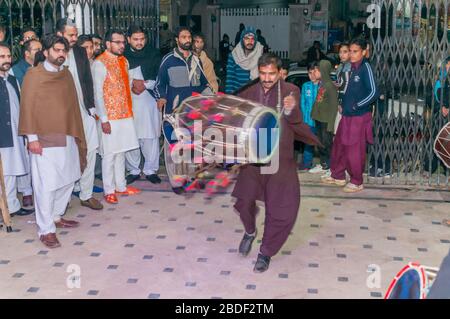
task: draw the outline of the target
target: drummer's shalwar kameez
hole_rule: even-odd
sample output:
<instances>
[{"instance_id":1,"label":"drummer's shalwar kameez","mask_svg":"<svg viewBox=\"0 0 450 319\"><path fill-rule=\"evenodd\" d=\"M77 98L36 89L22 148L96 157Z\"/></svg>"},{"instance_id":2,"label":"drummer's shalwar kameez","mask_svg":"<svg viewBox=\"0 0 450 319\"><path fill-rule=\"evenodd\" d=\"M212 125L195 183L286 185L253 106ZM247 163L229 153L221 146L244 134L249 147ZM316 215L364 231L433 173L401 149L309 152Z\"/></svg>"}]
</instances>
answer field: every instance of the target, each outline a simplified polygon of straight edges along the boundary
<instances>
[{"instance_id":1,"label":"drummer's shalwar kameez","mask_svg":"<svg viewBox=\"0 0 450 319\"><path fill-rule=\"evenodd\" d=\"M238 199L234 207L238 212L248 234L254 233L256 229L256 217L257 213L256 200L265 201L265 215L264 232L260 252L266 256L273 256L278 252L287 239L295 223L299 209L300 201L300 186L297 174L297 166L294 157L294 137L310 145L315 145L319 144L317 137L311 133L309 126L302 122L302 118L299 106L299 90L295 85L280 81L281 101L292 92L296 100L297 104L289 115L282 114L281 119L281 135L279 145L279 168L277 172L272 174L261 174L261 167L249 165L241 169L232 195ZM265 94L262 84L256 83L241 93L240 97L257 102L275 109L279 101L277 84Z\"/></svg>"}]
</instances>

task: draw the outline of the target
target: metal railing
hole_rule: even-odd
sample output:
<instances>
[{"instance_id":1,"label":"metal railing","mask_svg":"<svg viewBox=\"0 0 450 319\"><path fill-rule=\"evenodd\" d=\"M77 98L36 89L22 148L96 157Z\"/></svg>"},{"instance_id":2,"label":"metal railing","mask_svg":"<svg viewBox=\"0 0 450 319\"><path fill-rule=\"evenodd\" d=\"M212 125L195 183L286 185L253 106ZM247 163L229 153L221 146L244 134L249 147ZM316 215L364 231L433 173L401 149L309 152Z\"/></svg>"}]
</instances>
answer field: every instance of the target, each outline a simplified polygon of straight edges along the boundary
<instances>
[{"instance_id":1,"label":"metal railing","mask_svg":"<svg viewBox=\"0 0 450 319\"><path fill-rule=\"evenodd\" d=\"M19 39L21 33L24 28L29 27L33 28L40 37L54 32L55 23L59 19L67 16L75 20L80 33L85 34L96 33L102 35L110 28L114 27L126 30L130 24L138 24L146 29L150 40L155 46L158 38L159 1L155 0L0 0L0 24L6 26L7 30L7 40L14 48L18 48Z\"/></svg>"},{"instance_id":2,"label":"metal railing","mask_svg":"<svg viewBox=\"0 0 450 319\"><path fill-rule=\"evenodd\" d=\"M444 84L450 74L445 68L445 60L449 55L450 24L450 0L380 0L374 1L381 9L381 28L371 30L371 62L382 96L374 109L374 145L369 148L368 158L369 174L382 176L374 179L369 177L367 182L396 185L416 185L428 187L448 186L449 172L437 157L433 150L434 141L439 131L448 121L448 117L443 116L441 110L442 106L449 106L450 101L444 100L444 90L435 91L438 78Z\"/></svg>"}]
</instances>

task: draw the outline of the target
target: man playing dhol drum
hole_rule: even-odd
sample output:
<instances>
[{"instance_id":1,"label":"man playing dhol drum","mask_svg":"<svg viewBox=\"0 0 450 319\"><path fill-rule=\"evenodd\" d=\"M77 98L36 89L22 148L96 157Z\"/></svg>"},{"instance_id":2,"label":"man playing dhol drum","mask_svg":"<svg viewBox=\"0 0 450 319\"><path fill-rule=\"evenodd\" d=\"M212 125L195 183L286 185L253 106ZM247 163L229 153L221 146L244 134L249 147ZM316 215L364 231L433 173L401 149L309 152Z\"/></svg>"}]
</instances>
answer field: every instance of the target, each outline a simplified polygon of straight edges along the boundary
<instances>
[{"instance_id":1,"label":"man playing dhol drum","mask_svg":"<svg viewBox=\"0 0 450 319\"><path fill-rule=\"evenodd\" d=\"M250 86L238 94L242 98L255 101L272 108L283 107L285 112L281 112L280 127L279 158L272 158L272 162L278 159L279 163L278 169L275 173L266 174L261 165L248 165L241 168L232 196L238 198L234 207L238 212L246 230L239 247L239 253L245 257L250 253L252 243L256 237L256 216L258 211L255 200L262 200L265 204L265 215L264 232L259 254L254 268L254 272L263 272L268 269L271 257L279 251L287 239L295 223L300 203L300 186L298 178L296 162L294 158L293 141L297 139L310 145L320 145L319 140L302 120L301 112L299 106L299 90L295 85L287 83L280 78L281 59L273 53L268 53L261 56L258 62L259 74L259 83Z\"/></svg>"}]
</instances>

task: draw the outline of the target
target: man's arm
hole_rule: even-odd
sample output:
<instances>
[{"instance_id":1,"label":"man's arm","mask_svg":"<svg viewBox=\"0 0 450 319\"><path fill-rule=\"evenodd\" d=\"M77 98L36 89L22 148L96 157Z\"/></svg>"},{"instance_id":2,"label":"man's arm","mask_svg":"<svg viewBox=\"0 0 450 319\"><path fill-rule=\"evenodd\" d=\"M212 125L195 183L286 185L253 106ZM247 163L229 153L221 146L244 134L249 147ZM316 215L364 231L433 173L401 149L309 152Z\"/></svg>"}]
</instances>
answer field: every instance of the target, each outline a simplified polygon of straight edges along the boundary
<instances>
[{"instance_id":1,"label":"man's arm","mask_svg":"<svg viewBox=\"0 0 450 319\"><path fill-rule=\"evenodd\" d=\"M106 76L107 72L105 66L99 61L95 61L92 66L93 83L95 104L97 114L100 119L102 123L108 122L107 112L105 108L103 93L103 86Z\"/></svg>"},{"instance_id":2,"label":"man's arm","mask_svg":"<svg viewBox=\"0 0 450 319\"><path fill-rule=\"evenodd\" d=\"M234 84L235 84L236 80L235 67L235 62L233 57L232 54L229 54L228 59L226 73L226 80L225 91L228 95L232 93L237 89Z\"/></svg>"},{"instance_id":3,"label":"man's arm","mask_svg":"<svg viewBox=\"0 0 450 319\"><path fill-rule=\"evenodd\" d=\"M155 96L157 100L164 99L168 98L167 97L167 90L169 82L168 74L167 65L165 61L164 60L159 69L154 89Z\"/></svg>"},{"instance_id":4,"label":"man's arm","mask_svg":"<svg viewBox=\"0 0 450 319\"><path fill-rule=\"evenodd\" d=\"M378 98L378 91L372 70L368 62L365 62L361 67L363 68L363 72L361 74L361 79L368 92L369 92L367 96L366 96L361 100L357 102L356 109L360 109L365 107L369 105Z\"/></svg>"}]
</instances>

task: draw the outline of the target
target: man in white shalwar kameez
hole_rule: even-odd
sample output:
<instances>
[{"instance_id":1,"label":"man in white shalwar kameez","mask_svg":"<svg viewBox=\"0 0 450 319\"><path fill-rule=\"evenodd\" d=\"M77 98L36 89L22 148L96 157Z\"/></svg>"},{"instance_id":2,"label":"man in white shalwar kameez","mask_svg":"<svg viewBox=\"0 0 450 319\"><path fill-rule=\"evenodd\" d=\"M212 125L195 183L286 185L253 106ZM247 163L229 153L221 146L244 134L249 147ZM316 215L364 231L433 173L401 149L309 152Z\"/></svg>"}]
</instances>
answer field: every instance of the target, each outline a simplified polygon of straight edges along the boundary
<instances>
[{"instance_id":1,"label":"man in white shalwar kameez","mask_svg":"<svg viewBox=\"0 0 450 319\"><path fill-rule=\"evenodd\" d=\"M93 197L93 191L95 176L95 169L96 155L99 145L97 127L95 116L95 106L93 90L93 83L89 60L85 49L76 45L78 37L78 32L75 24L65 18L57 21L57 35L62 36L69 42L70 48L66 61L64 65L68 67L74 80L77 93L87 146L87 165L81 177L80 181L76 183L75 190L80 192L79 196L81 205L95 210L99 210L103 209L103 205Z\"/></svg>"},{"instance_id":2,"label":"man in white shalwar kameez","mask_svg":"<svg viewBox=\"0 0 450 319\"><path fill-rule=\"evenodd\" d=\"M11 67L11 52L9 47L0 43L0 152L3 168L4 179L6 190L7 203L11 216L17 215L22 216L28 215L34 212L34 209L28 210L22 209L19 201L17 197L17 185L19 177L29 173L29 163L23 137L18 135L18 129L20 108L19 99L20 94L18 82L14 76L7 74Z\"/></svg>"},{"instance_id":3,"label":"man in white shalwar kameez","mask_svg":"<svg viewBox=\"0 0 450 319\"><path fill-rule=\"evenodd\" d=\"M99 128L100 140L100 154L102 158L102 171L105 201L111 204L118 204L117 194L122 195L132 195L140 193L139 189L126 185L125 170L125 152L139 148L139 145L133 119L131 90L128 72L128 63L123 54L125 47L125 36L120 30L110 29L105 36L106 51L96 58L92 66L92 70L94 82L94 93L97 112L101 123Z\"/></svg>"},{"instance_id":4,"label":"man in white shalwar kameez","mask_svg":"<svg viewBox=\"0 0 450 319\"><path fill-rule=\"evenodd\" d=\"M156 175L159 169L160 147L159 138L161 134L161 113L158 108L155 98L151 94L155 86L155 82L158 72L161 59L159 51L148 44L144 30L138 26L130 26L128 33L128 45L124 54L128 61L130 66L130 77L132 85L133 116L138 140L139 138L140 149L133 150L126 153L126 167L129 172L127 179L127 184L131 184L136 180L140 178L141 171L140 167L141 159L141 151L144 158L143 172L147 180L155 184L161 183L161 179Z\"/></svg>"},{"instance_id":5,"label":"man in white shalwar kameez","mask_svg":"<svg viewBox=\"0 0 450 319\"><path fill-rule=\"evenodd\" d=\"M63 66L69 49L68 41L62 37L51 35L43 40L43 50L46 60L41 64L29 70L24 79L22 90L19 134L27 136L31 163L31 173L35 196L36 221L41 242L49 248L55 248L61 246L56 236L56 228L71 228L79 226L78 222L62 218L69 203L75 182L81 178L81 171L86 165L86 144L74 81L69 71Z\"/></svg>"}]
</instances>

